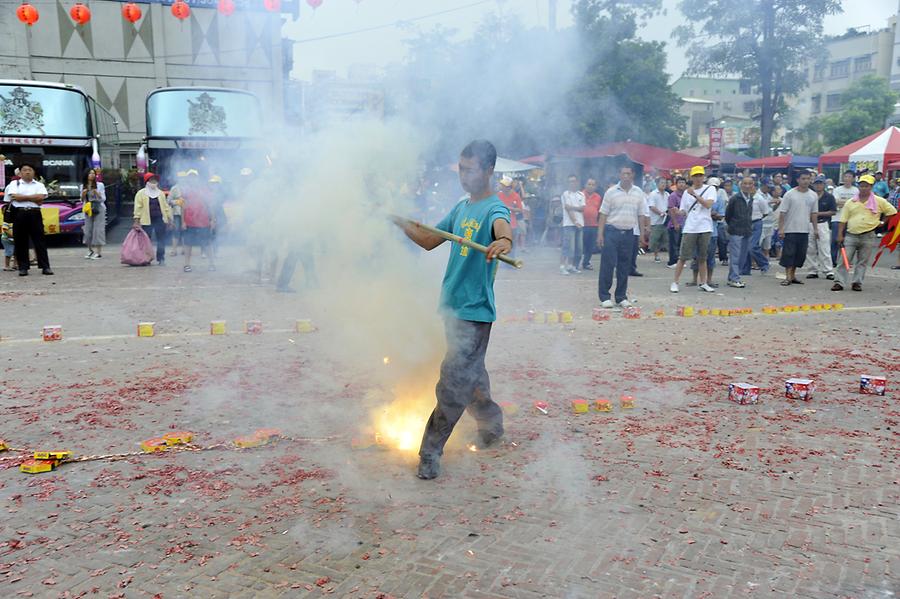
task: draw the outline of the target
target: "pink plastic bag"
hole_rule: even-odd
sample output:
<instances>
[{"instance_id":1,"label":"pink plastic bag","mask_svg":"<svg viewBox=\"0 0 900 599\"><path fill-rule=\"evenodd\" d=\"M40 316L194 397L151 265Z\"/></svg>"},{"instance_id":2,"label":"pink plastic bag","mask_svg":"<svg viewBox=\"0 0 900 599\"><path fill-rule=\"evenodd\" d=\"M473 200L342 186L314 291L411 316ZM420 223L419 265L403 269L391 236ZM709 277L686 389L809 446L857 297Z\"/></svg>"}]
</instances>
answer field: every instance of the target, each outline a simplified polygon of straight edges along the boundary
<instances>
[{"instance_id":1,"label":"pink plastic bag","mask_svg":"<svg viewBox=\"0 0 900 599\"><path fill-rule=\"evenodd\" d=\"M121 253L121 263L134 266L140 266L149 265L153 259L154 253L151 240L143 229L132 229L126 237L123 243Z\"/></svg>"}]
</instances>

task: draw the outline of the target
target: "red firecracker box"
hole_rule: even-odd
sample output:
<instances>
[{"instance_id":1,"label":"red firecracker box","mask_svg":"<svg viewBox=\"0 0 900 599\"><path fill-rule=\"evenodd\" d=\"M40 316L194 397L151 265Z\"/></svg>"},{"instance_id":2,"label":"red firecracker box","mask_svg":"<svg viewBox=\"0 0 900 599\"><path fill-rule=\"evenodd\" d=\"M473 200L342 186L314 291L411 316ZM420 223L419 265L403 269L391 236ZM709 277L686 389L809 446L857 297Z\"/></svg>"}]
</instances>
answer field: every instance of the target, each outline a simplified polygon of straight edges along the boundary
<instances>
[{"instance_id":1,"label":"red firecracker box","mask_svg":"<svg viewBox=\"0 0 900 599\"><path fill-rule=\"evenodd\" d=\"M729 400L742 405L749 404L756 404L759 400L759 387L745 383L733 383L729 385Z\"/></svg>"},{"instance_id":2,"label":"red firecracker box","mask_svg":"<svg viewBox=\"0 0 900 599\"><path fill-rule=\"evenodd\" d=\"M592 311L592 319L595 321L606 321L610 320L610 312L601 308L594 308Z\"/></svg>"},{"instance_id":3,"label":"red firecracker box","mask_svg":"<svg viewBox=\"0 0 900 599\"><path fill-rule=\"evenodd\" d=\"M693 306L678 306L676 309L676 315L682 317L693 317L695 313Z\"/></svg>"},{"instance_id":4,"label":"red firecracker box","mask_svg":"<svg viewBox=\"0 0 900 599\"><path fill-rule=\"evenodd\" d=\"M612 412L612 405L610 401L606 399L597 399L594 403L595 410L601 412Z\"/></svg>"},{"instance_id":5,"label":"red firecracker box","mask_svg":"<svg viewBox=\"0 0 900 599\"><path fill-rule=\"evenodd\" d=\"M813 381L809 379L792 378L785 381L785 397L792 399L797 399L807 401L811 400L815 389L815 385Z\"/></svg>"},{"instance_id":6,"label":"red firecracker box","mask_svg":"<svg viewBox=\"0 0 900 599\"><path fill-rule=\"evenodd\" d=\"M246 334L256 335L262 333L262 322L258 320L249 320L245 322L245 330Z\"/></svg>"},{"instance_id":7,"label":"red firecracker box","mask_svg":"<svg viewBox=\"0 0 900 599\"><path fill-rule=\"evenodd\" d=\"M624 318L629 319L641 319L641 311L639 307L634 306L630 306L623 309L623 314Z\"/></svg>"},{"instance_id":8,"label":"red firecracker box","mask_svg":"<svg viewBox=\"0 0 900 599\"><path fill-rule=\"evenodd\" d=\"M42 339L45 341L57 341L62 340L62 325L49 325L42 328Z\"/></svg>"},{"instance_id":9,"label":"red firecracker box","mask_svg":"<svg viewBox=\"0 0 900 599\"><path fill-rule=\"evenodd\" d=\"M860 380L860 393L878 395L884 396L886 392L886 376L868 375L861 375Z\"/></svg>"},{"instance_id":10,"label":"red firecracker box","mask_svg":"<svg viewBox=\"0 0 900 599\"><path fill-rule=\"evenodd\" d=\"M624 395L620 397L620 405L622 409L634 409L634 396Z\"/></svg>"}]
</instances>

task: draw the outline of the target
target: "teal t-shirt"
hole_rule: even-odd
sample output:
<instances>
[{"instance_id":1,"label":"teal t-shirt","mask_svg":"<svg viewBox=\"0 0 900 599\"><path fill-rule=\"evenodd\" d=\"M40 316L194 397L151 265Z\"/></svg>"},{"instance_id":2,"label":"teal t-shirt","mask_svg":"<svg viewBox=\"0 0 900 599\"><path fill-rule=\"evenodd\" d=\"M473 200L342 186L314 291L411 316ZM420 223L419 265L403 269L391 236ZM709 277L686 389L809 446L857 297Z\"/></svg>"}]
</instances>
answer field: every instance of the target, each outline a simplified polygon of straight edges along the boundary
<instances>
[{"instance_id":1,"label":"teal t-shirt","mask_svg":"<svg viewBox=\"0 0 900 599\"><path fill-rule=\"evenodd\" d=\"M440 306L458 319L479 322L492 322L496 320L496 312L493 287L494 278L499 261L487 262L484 254L452 241L450 255L442 286ZM470 202L468 197L462 200L435 226L439 229L455 234L486 246L494 241L493 224L497 218L510 222L510 211L495 194L477 202Z\"/></svg>"}]
</instances>

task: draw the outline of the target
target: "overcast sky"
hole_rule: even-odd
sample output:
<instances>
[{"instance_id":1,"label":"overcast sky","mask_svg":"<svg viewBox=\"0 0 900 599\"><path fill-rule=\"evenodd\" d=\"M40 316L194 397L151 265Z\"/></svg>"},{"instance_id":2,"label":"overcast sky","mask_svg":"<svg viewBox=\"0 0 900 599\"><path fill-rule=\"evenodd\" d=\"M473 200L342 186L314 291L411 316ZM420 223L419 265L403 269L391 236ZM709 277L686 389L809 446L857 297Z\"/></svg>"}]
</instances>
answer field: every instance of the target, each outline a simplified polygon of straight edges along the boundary
<instances>
[{"instance_id":1,"label":"overcast sky","mask_svg":"<svg viewBox=\"0 0 900 599\"><path fill-rule=\"evenodd\" d=\"M302 42L295 45L295 62L293 74L295 78L308 79L314 69L336 70L342 75L346 74L346 68L353 63L374 63L380 66L401 60L405 54L404 38L411 37L410 28L429 29L438 24L457 29L467 38L485 14L493 11L518 15L527 26L547 25L548 0L430 0L327 0L316 11L311 10L304 0L300 0L302 17L296 22L288 22L283 30L285 36ZM846 13L826 18L826 32L830 34L842 33L849 27L871 27L875 29L887 26L887 19L898 11L898 0L842 0ZM683 53L670 38L670 30L681 22L682 17L677 8L678 0L662 0L667 14L654 19L641 32L642 38L667 42L669 56L668 71L676 77L686 69L687 62ZM558 27L571 25L570 0L558 0ZM415 19L441 11L448 12L398 27L394 24L405 19ZM342 35L350 32L385 25L389 26L372 31ZM336 36L329 39L314 40L325 36ZM865 11L858 10L864 3Z\"/></svg>"}]
</instances>

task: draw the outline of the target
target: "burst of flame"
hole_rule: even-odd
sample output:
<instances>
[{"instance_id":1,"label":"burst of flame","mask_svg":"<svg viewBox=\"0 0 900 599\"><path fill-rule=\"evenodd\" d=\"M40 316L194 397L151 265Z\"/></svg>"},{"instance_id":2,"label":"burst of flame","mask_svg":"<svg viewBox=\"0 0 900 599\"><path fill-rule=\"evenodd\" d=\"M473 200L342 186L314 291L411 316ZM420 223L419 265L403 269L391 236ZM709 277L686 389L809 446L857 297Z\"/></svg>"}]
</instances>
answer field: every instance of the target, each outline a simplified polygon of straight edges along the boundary
<instances>
[{"instance_id":1,"label":"burst of flame","mask_svg":"<svg viewBox=\"0 0 900 599\"><path fill-rule=\"evenodd\" d=\"M391 363L391 359L389 356L385 356L383 359L383 363L384 365L388 365Z\"/></svg>"},{"instance_id":2,"label":"burst of flame","mask_svg":"<svg viewBox=\"0 0 900 599\"><path fill-rule=\"evenodd\" d=\"M468 449L472 452L477 452L478 450L476 445L472 444L470 444L469 446L468 444Z\"/></svg>"}]
</instances>

